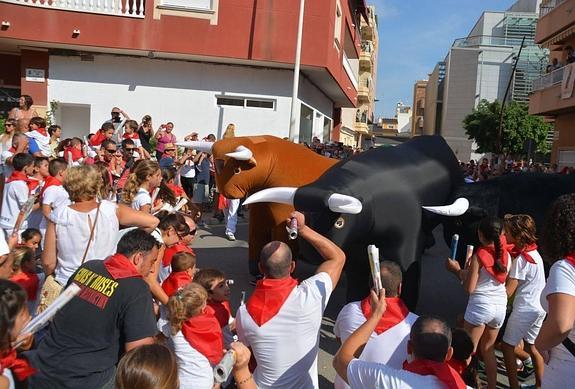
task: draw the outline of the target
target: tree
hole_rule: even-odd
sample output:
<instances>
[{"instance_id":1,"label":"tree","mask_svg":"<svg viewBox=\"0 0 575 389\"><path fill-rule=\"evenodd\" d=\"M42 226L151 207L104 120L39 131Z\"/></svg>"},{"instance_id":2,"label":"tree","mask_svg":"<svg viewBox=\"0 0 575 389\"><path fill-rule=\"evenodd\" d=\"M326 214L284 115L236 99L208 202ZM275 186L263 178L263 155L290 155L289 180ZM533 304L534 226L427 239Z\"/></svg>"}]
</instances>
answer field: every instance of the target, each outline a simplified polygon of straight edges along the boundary
<instances>
[{"instance_id":1,"label":"tree","mask_svg":"<svg viewBox=\"0 0 575 389\"><path fill-rule=\"evenodd\" d=\"M524 153L525 145L531 138L532 142L532 151L536 152L545 153L549 152L546 140L548 132L551 128L550 124L544 122L543 117L528 115L528 105L513 101L505 105L502 139L502 150L498 150L498 125L501 106L499 101L488 102L487 100L481 100L477 107L463 121L463 126L469 138L478 144L477 153L484 153L490 152L519 155Z\"/></svg>"}]
</instances>

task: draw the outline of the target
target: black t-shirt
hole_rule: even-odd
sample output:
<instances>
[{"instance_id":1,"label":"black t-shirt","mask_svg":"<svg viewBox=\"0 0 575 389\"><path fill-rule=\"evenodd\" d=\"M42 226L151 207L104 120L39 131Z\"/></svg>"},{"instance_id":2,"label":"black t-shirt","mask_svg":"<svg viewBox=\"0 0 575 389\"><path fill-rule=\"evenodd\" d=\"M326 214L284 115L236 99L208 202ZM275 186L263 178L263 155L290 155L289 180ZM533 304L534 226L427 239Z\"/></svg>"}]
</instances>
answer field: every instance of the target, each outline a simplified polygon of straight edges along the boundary
<instances>
[{"instance_id":1,"label":"black t-shirt","mask_svg":"<svg viewBox=\"0 0 575 389\"><path fill-rule=\"evenodd\" d=\"M151 294L148 286L142 278L126 278L113 280L101 260L88 261L78 269L69 280L82 287L82 291L60 310L55 316L46 336L35 351L31 352L29 358L32 364L38 371L31 379L32 388L80 388L84 389L99 388L112 379L116 365L124 348L124 343L135 341L155 335L157 331Z\"/></svg>"}]
</instances>

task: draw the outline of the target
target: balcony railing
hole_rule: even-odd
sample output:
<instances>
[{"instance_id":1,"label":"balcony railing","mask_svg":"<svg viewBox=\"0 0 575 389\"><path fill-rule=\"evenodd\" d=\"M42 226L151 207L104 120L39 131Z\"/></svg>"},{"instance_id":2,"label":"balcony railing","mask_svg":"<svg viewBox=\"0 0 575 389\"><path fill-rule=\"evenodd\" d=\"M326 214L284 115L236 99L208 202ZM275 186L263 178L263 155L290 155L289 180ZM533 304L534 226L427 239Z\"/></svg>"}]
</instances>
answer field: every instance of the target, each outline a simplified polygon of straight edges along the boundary
<instances>
[{"instance_id":1,"label":"balcony railing","mask_svg":"<svg viewBox=\"0 0 575 389\"><path fill-rule=\"evenodd\" d=\"M543 2L540 6L540 17L544 16L550 12L556 7L565 1L566 0L548 0L550 1Z\"/></svg>"},{"instance_id":2,"label":"balcony railing","mask_svg":"<svg viewBox=\"0 0 575 389\"><path fill-rule=\"evenodd\" d=\"M562 82L564 70L565 66L555 70L551 72L546 74L540 78L533 80L533 86L532 91L536 91L550 87L556 84L560 84Z\"/></svg>"},{"instance_id":3,"label":"balcony railing","mask_svg":"<svg viewBox=\"0 0 575 389\"><path fill-rule=\"evenodd\" d=\"M16 4L25 6L79 12L101 14L115 16L138 18L144 18L145 0L0 0L0 2Z\"/></svg>"},{"instance_id":4,"label":"balcony railing","mask_svg":"<svg viewBox=\"0 0 575 389\"><path fill-rule=\"evenodd\" d=\"M521 39L517 39L492 36L483 35L479 36L471 36L463 38L456 39L453 44L453 47L466 47L489 46L506 46L517 47L521 46Z\"/></svg>"}]
</instances>

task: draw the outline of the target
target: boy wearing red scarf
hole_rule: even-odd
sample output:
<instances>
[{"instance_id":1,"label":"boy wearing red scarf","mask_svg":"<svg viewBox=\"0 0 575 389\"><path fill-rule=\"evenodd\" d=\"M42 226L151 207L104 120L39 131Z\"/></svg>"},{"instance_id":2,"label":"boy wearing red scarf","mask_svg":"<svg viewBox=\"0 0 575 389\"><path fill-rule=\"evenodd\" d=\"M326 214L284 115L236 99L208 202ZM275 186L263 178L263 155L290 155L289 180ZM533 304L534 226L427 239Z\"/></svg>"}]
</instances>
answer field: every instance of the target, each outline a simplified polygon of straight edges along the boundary
<instances>
[{"instance_id":1,"label":"boy wearing red scarf","mask_svg":"<svg viewBox=\"0 0 575 389\"><path fill-rule=\"evenodd\" d=\"M386 298L387 308L376 327L359 358L364 361L382 363L392 368L401 369L408 356L407 351L407 344L411 328L418 316L410 312L403 302L399 297L401 292L402 278L402 271L397 263L389 261L383 261L380 266L381 278L383 287L386 291ZM371 317L370 297L368 295L364 300L352 302L344 306L338 316L334 328L334 332L337 338L343 342L360 326ZM337 389L350 387L337 375L333 386Z\"/></svg>"},{"instance_id":2,"label":"boy wearing red scarf","mask_svg":"<svg viewBox=\"0 0 575 389\"><path fill-rule=\"evenodd\" d=\"M402 369L393 368L382 363L362 361L354 357L360 353L361 348L365 346L386 310L385 290L383 289L378 297L375 292L371 290L371 310L372 314L369 319L356 330L344 343L334 358L333 364L336 371L352 388L373 388L377 387L392 389L415 388L438 389L463 389L467 387L460 375L446 362L451 358L453 351L451 344L451 330L443 320L427 316L420 316L412 326L407 347L409 357Z\"/></svg>"},{"instance_id":3,"label":"boy wearing red scarf","mask_svg":"<svg viewBox=\"0 0 575 389\"><path fill-rule=\"evenodd\" d=\"M345 254L332 242L305 225L305 218L301 213L295 212L290 216L297 220L299 238L307 241L321 256L323 260L315 275L305 280L298 287L298 282L291 275L295 268L291 251L285 243L274 241L264 246L260 255L259 267L264 278L258 282L254 291L247 303L238 309L236 319L236 328L240 341L252 348L254 356L258 363L254 373L254 381L259 389L280 387L301 388L318 388L317 358L319 342L318 338L323 314L332 292L339 280L345 261Z\"/></svg>"},{"instance_id":4,"label":"boy wearing red scarf","mask_svg":"<svg viewBox=\"0 0 575 389\"><path fill-rule=\"evenodd\" d=\"M48 167L49 175L45 180L44 185L40 193L41 199L42 211L46 219L49 217L51 211L57 207L63 205L68 206L70 203L68 192L64 189L62 185L65 178L68 165L65 160L61 158L50 160Z\"/></svg>"},{"instance_id":5,"label":"boy wearing red scarf","mask_svg":"<svg viewBox=\"0 0 575 389\"><path fill-rule=\"evenodd\" d=\"M171 267L172 271L168 277L162 282L162 288L169 297L173 296L177 291L193 281L196 268L196 256L188 252L182 251L173 255L171 262Z\"/></svg>"},{"instance_id":6,"label":"boy wearing red scarf","mask_svg":"<svg viewBox=\"0 0 575 389\"><path fill-rule=\"evenodd\" d=\"M28 199L30 194L30 187L32 184L27 175L33 174L34 168L34 157L26 153L17 153L12 160L12 164L14 170L6 182L3 194L2 208L0 212L0 226L5 232L7 237L11 235L21 209ZM23 231L27 228L27 222L25 219L19 228Z\"/></svg>"}]
</instances>

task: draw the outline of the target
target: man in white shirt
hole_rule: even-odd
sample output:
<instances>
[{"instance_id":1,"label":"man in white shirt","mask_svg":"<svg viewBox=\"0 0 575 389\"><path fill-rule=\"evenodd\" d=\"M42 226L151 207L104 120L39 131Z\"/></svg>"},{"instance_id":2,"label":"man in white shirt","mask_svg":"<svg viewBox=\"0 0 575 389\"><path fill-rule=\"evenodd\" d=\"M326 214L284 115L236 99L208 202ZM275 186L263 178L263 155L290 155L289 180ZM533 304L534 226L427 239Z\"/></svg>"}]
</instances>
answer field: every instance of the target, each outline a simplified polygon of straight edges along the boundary
<instances>
[{"instance_id":1,"label":"man in white shirt","mask_svg":"<svg viewBox=\"0 0 575 389\"><path fill-rule=\"evenodd\" d=\"M315 275L305 280L298 286L297 281L290 276L295 267L291 251L285 243L276 241L269 243L262 249L259 266L264 278L257 283L256 288L247 303L239 308L236 318L237 333L241 341L252 349L257 365L254 374L254 381L260 389L267 388L318 388L317 357L319 345L319 331L323 314L333 289L339 280L345 261L345 254L332 242L306 226L304 216L300 213L296 212L291 215L297 219L299 237L305 240L314 247L324 260L317 270Z\"/></svg>"},{"instance_id":2,"label":"man in white shirt","mask_svg":"<svg viewBox=\"0 0 575 389\"><path fill-rule=\"evenodd\" d=\"M380 318L379 322L358 359L366 361L382 363L396 369L401 369L403 362L407 360L407 344L411 328L418 316L410 312L403 302L399 297L401 292L402 278L402 271L397 263L389 261L383 261L380 266L382 285L386 292L386 299L387 307L385 313ZM343 307L338 316L334 328L334 332L337 338L343 342L370 317L370 296L363 300L349 303ZM335 380L334 387L337 389L350 388L338 374Z\"/></svg>"},{"instance_id":3,"label":"man in white shirt","mask_svg":"<svg viewBox=\"0 0 575 389\"><path fill-rule=\"evenodd\" d=\"M368 320L363 324L345 341L333 359L333 365L339 375L353 388L366 388L409 389L413 388L442 389L446 387L461 389L467 388L461 376L445 362L451 358L453 351L451 344L451 330L443 320L428 316L420 316L412 326L407 348L409 358L403 369L394 368L381 363L362 361L357 358L373 332L386 309L385 290L381 290L379 297L371 290L371 308L372 314Z\"/></svg>"}]
</instances>

